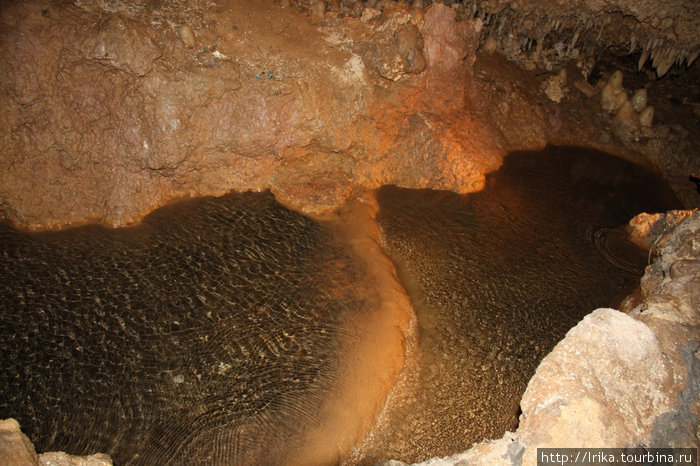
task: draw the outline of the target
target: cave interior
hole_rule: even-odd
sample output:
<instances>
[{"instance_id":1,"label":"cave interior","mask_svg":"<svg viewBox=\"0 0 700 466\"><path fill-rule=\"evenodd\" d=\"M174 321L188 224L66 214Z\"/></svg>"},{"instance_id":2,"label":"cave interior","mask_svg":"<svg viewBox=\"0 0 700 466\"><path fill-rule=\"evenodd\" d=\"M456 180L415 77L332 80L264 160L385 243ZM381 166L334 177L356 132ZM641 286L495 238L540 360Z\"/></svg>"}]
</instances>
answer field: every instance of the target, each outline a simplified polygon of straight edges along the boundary
<instances>
[{"instance_id":1,"label":"cave interior","mask_svg":"<svg viewBox=\"0 0 700 466\"><path fill-rule=\"evenodd\" d=\"M431 464L532 464L536 447L698 447L700 304L699 230L688 221L675 236L660 237L685 218L696 221L700 200L700 2L689 0L439 0L127 0L28 1L0 3L0 266L3 376L0 383L0 464L72 464L69 455L90 455L91 464L372 464L397 460L403 464L456 455ZM590 361L612 355L625 362L600 369L553 369L557 357ZM550 419L537 411L549 396L561 399ZM647 373L603 384L608 370ZM584 352L577 358L566 352L569 338ZM591 392L581 389L590 376L602 385ZM634 345L647 361L628 363ZM642 241L633 231L648 222ZM609 316L596 307L621 309Z\"/></svg>"}]
</instances>

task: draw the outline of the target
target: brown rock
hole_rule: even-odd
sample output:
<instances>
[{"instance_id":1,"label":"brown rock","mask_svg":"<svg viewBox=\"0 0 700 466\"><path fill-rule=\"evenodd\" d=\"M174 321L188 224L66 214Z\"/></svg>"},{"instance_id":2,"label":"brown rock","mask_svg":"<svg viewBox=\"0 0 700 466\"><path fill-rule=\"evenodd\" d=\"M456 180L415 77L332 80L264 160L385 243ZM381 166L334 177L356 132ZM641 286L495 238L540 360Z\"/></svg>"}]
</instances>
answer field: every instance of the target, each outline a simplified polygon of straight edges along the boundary
<instances>
[{"instance_id":1,"label":"brown rock","mask_svg":"<svg viewBox=\"0 0 700 466\"><path fill-rule=\"evenodd\" d=\"M574 86L585 95L590 98L594 96L597 92L595 88L588 83L587 81L583 80L577 80L574 82Z\"/></svg>"},{"instance_id":2,"label":"brown rock","mask_svg":"<svg viewBox=\"0 0 700 466\"><path fill-rule=\"evenodd\" d=\"M440 115L462 109L480 23L457 23L453 11L439 4L429 10L429 44L423 45L421 19L399 5L373 16L364 14L362 22L350 19L341 26L312 26L294 9L283 9L263 0L243 3L222 0L216 6L142 7L138 5L56 4L35 0L7 6L0 13L4 26L0 32L0 57L6 65L0 71L0 102L7 116L0 121L0 203L5 216L19 227L42 228L95 221L112 225L132 224L154 208L178 197L224 193L232 189L272 189L283 199L305 212L318 213L339 205L355 185L370 187L393 182L416 187L430 186L466 191L480 188L486 172L500 164L499 143L484 125L467 116L447 122ZM184 24L197 31L195 48L189 35L182 36ZM405 119L425 108L436 115ZM460 136L475 131L481 135L478 141ZM431 55L429 70L423 49ZM421 134L411 132L420 121Z\"/></svg>"},{"instance_id":3,"label":"brown rock","mask_svg":"<svg viewBox=\"0 0 700 466\"><path fill-rule=\"evenodd\" d=\"M97 454L86 456L79 456L69 455L63 452L50 452L39 455L39 466L112 466L113 462L109 456L104 454Z\"/></svg>"},{"instance_id":4,"label":"brown rock","mask_svg":"<svg viewBox=\"0 0 700 466\"><path fill-rule=\"evenodd\" d=\"M161 56L161 52L145 26L117 15L109 15L97 25L97 33L93 44L86 44L88 51L85 58L89 60L94 60L107 63L116 69L130 73L136 76L145 76L153 67L154 61ZM191 32L191 26L182 26ZM189 35L193 42L193 33Z\"/></svg>"},{"instance_id":5,"label":"brown rock","mask_svg":"<svg viewBox=\"0 0 700 466\"><path fill-rule=\"evenodd\" d=\"M565 97L565 93L562 88L562 84L559 79L555 76L549 76L542 84L542 89L546 96L551 100L556 103L560 103Z\"/></svg>"},{"instance_id":6,"label":"brown rock","mask_svg":"<svg viewBox=\"0 0 700 466\"><path fill-rule=\"evenodd\" d=\"M655 242L655 249L660 256L647 270L641 281L642 296L646 301L634 312L640 316L664 319L692 327L700 327L700 211L696 211L686 213L685 221L674 225L684 212L667 215L669 226L667 230L673 228L673 233L660 236Z\"/></svg>"},{"instance_id":7,"label":"brown rock","mask_svg":"<svg viewBox=\"0 0 700 466\"><path fill-rule=\"evenodd\" d=\"M626 228L631 240L641 247L647 249L656 248L656 243L660 240L662 236L685 220L688 217L695 211L689 211L675 210L662 213L657 213L653 214L643 213L638 215L631 219Z\"/></svg>"},{"instance_id":8,"label":"brown rock","mask_svg":"<svg viewBox=\"0 0 700 466\"><path fill-rule=\"evenodd\" d=\"M423 97L423 103L427 111L438 113L448 113L458 111L464 108L467 91L471 89L473 76L472 67L476 57L476 52L482 28L482 22L477 19L466 22L457 22L455 11L438 2L427 8L423 25L424 51L426 62L426 87Z\"/></svg>"},{"instance_id":9,"label":"brown rock","mask_svg":"<svg viewBox=\"0 0 700 466\"><path fill-rule=\"evenodd\" d=\"M696 2L681 2L674 0L613 0L604 2L587 0L547 0L535 2L495 0L477 2L475 8L486 10L490 18L490 29L500 35L503 28L500 18L506 18L511 25L500 37L512 44L516 50L509 50L512 59L526 63L534 58L528 53L529 38L537 38L538 46L545 37L551 50L537 50L535 60L546 63L551 59L576 58L582 53L595 56L604 48L628 49L630 53L640 53L642 57L641 66L649 59L661 77L677 60L679 65L690 64L697 58L696 52L700 51L696 31L700 24L700 5Z\"/></svg>"},{"instance_id":10,"label":"brown rock","mask_svg":"<svg viewBox=\"0 0 700 466\"><path fill-rule=\"evenodd\" d=\"M127 18L101 10L85 10L72 5L57 6L52 14L66 19L54 20L41 15L41 1L10 6L2 11L7 24L0 38L2 59L11 64L0 72L0 88L7 90L0 98L9 117L0 122L2 163L0 196L8 217L20 225L42 227L94 220L116 225L132 222L167 200L192 194L217 194L233 189L261 189L269 186L275 163L285 152L317 141L325 152L343 150L349 143L343 129L366 111L372 92L361 65L352 53L334 51L315 30L308 28L295 16L295 26L285 28L296 11L274 9L268 2L259 2L250 9L233 4L215 30L219 53L190 54L170 26L144 33L148 16ZM329 53L320 67L313 47L293 46L314 41ZM259 34L246 40L236 23ZM162 56L154 68L154 58L160 53L154 43L161 43ZM76 49L62 47L63 42L85 45ZM13 22L7 20L14 14L22 18Z\"/></svg>"},{"instance_id":11,"label":"brown rock","mask_svg":"<svg viewBox=\"0 0 700 466\"><path fill-rule=\"evenodd\" d=\"M365 16L365 24L371 28L372 32L369 40L358 45L357 51L362 57L368 69L375 71L382 78L393 81L397 81L409 74L417 74L423 71L425 67L425 61L423 55L423 39L417 27L413 24L411 15L404 9L383 14L377 14L370 19L368 15Z\"/></svg>"},{"instance_id":12,"label":"brown rock","mask_svg":"<svg viewBox=\"0 0 700 466\"><path fill-rule=\"evenodd\" d=\"M481 20L458 21L467 13L435 3L423 11L394 2L381 2L382 9L364 8L361 20L339 16L331 4L332 18L314 26L295 8L280 8L270 1L193 3L93 2L61 3L35 0L9 3L0 10L0 105L4 110L0 125L0 215L20 227L45 228L88 222L121 225L136 222L154 208L180 197L221 194L230 190L273 189L278 196L306 213L319 213L337 207L355 187L371 188L387 183L467 192L482 188L486 173L497 168L508 150L536 150L547 144L590 145L633 158L631 132L621 143L605 132L591 141L596 122L574 102L577 93L556 106L541 94L537 77L522 71L495 54L483 54L475 65L475 53L483 26ZM696 162L677 160L692 152L689 143L676 155L674 140L665 142L670 127L658 124L641 132L655 135L645 143L644 153L658 162L660 154L673 154L674 160L665 165L677 175ZM485 20L492 28L497 19Z\"/></svg>"},{"instance_id":13,"label":"brown rock","mask_svg":"<svg viewBox=\"0 0 700 466\"><path fill-rule=\"evenodd\" d=\"M0 464L6 465L25 466L32 466L37 464L38 458L34 447L27 437L21 432L20 427L16 420L11 418L0 421Z\"/></svg>"}]
</instances>

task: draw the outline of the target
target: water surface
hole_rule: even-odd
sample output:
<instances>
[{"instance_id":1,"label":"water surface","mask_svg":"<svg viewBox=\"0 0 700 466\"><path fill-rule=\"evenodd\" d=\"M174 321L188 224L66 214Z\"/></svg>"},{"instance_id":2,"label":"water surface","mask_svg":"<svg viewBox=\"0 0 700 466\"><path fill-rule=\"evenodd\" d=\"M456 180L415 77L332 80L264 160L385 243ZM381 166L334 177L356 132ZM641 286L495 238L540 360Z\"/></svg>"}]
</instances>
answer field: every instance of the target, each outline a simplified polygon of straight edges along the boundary
<instances>
[{"instance_id":1,"label":"water surface","mask_svg":"<svg viewBox=\"0 0 700 466\"><path fill-rule=\"evenodd\" d=\"M93 225L52 233L24 233L2 226L0 237L0 418L15 417L40 452L58 450L74 454L108 453L117 464L285 464L293 460L295 451L311 456L304 436L324 425L329 399L338 399L338 387L347 371L346 348L364 337L351 321L369 319L381 303L367 283L367 268L324 226L277 204L270 194L246 193L181 202L152 212L139 226L112 230ZM336 455L338 448L333 432L326 432ZM368 415L358 407L356 418Z\"/></svg>"},{"instance_id":2,"label":"water surface","mask_svg":"<svg viewBox=\"0 0 700 466\"><path fill-rule=\"evenodd\" d=\"M376 191L380 209L376 217L382 230L383 246L397 267L417 315L417 342L401 383L370 440L351 459L364 464L379 460L397 459L410 462L457 453L482 440L498 438L517 427L520 399L539 362L584 315L599 307L615 306L636 287L647 258L644 252L631 253L615 234L615 242L605 242L606 233L630 220L636 213L662 211L679 207L671 193L657 177L642 168L595 151L571 148L550 148L542 152L518 153L508 156L500 170L488 176L485 190L469 195L386 186Z\"/></svg>"},{"instance_id":3,"label":"water surface","mask_svg":"<svg viewBox=\"0 0 700 466\"><path fill-rule=\"evenodd\" d=\"M108 453L119 464L245 464L330 463L371 423L402 362L404 314L403 294L365 221L371 214L337 215L333 220L315 221L282 207L267 193L246 193L181 202L155 211L138 226L111 230L94 225L51 233L28 233L0 227L0 418L16 417L39 451L62 450L74 454ZM382 459L418 460L458 452L485 438L496 438L516 427L520 397L541 358L587 313L599 306L614 306L635 287L647 255L632 253L616 229L640 211L660 211L678 207L667 189L648 171L600 153L569 148L554 148L541 152L510 155L481 192L468 195L385 186L376 192L383 246L397 268L417 315L417 331L403 375L370 439L348 461L365 464Z\"/></svg>"}]
</instances>

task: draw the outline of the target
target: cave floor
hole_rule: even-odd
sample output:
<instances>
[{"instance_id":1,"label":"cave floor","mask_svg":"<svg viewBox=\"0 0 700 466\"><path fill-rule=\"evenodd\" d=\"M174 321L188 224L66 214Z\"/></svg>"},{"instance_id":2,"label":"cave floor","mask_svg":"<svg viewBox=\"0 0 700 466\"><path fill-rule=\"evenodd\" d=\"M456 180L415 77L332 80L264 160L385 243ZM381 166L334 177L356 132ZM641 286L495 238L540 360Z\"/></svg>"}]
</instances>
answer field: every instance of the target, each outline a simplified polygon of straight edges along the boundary
<instances>
[{"instance_id":1,"label":"cave floor","mask_svg":"<svg viewBox=\"0 0 700 466\"><path fill-rule=\"evenodd\" d=\"M467 195L387 186L376 191L378 225L344 213L317 222L278 205L269 194L238 194L180 202L153 212L139 226L110 230L95 225L47 233L22 233L5 226L0 232L2 256L2 364L0 417L16 417L39 450L65 450L72 454L109 453L119 464L181 463L195 460L216 463L336 463L368 431L398 375L399 379L367 440L350 454L347 464L365 464L392 458L411 462L460 451L485 438L496 438L517 426L519 400L540 359L587 313L598 306L614 306L635 288L640 272L619 269L620 262L641 271L647 256L627 253L615 266L609 259L622 250L595 239L597 233L623 225L638 212L675 208L673 196L646 170L591 150L551 148L541 152L511 154L499 171L489 175L484 191ZM416 315L411 332L407 330L410 308L378 241L393 262ZM407 331L408 341L403 372L403 337Z\"/></svg>"}]
</instances>

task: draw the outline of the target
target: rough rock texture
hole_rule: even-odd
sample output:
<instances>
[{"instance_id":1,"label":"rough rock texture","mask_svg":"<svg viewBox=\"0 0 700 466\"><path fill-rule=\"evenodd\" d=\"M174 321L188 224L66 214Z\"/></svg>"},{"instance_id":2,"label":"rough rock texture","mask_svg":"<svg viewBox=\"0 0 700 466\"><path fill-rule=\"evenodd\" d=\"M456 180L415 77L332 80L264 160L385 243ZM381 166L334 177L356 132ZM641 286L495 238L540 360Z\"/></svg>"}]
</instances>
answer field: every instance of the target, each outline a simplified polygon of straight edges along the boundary
<instances>
[{"instance_id":1,"label":"rough rock texture","mask_svg":"<svg viewBox=\"0 0 700 466\"><path fill-rule=\"evenodd\" d=\"M38 455L30 440L21 432L19 424L15 419L11 418L0 421L0 465L23 466L109 466L113 464L108 455L98 454L82 457L74 456L61 452L51 452Z\"/></svg>"},{"instance_id":2,"label":"rough rock texture","mask_svg":"<svg viewBox=\"0 0 700 466\"><path fill-rule=\"evenodd\" d=\"M8 419L0 421L0 464L31 465L37 464L38 458L34 447L28 438L21 432L20 427L15 419Z\"/></svg>"},{"instance_id":3,"label":"rough rock texture","mask_svg":"<svg viewBox=\"0 0 700 466\"><path fill-rule=\"evenodd\" d=\"M700 212L696 211L688 220L676 227L674 234L661 237L655 245L661 256L647 271L641 282L641 289L644 302L632 311L631 315L648 325L657 335L673 369L674 383L673 392L679 394L680 404L677 399L673 410L656 419L651 436L651 443L673 446L698 446L700 443L698 425L700 415L700 287Z\"/></svg>"},{"instance_id":4,"label":"rough rock texture","mask_svg":"<svg viewBox=\"0 0 700 466\"><path fill-rule=\"evenodd\" d=\"M652 254L656 252L656 244L662 237L664 233L675 227L696 211L680 210L674 210L663 213L659 213L651 214L645 213L635 216L628 224L626 228L631 240L643 248L649 250Z\"/></svg>"},{"instance_id":5,"label":"rough rock texture","mask_svg":"<svg viewBox=\"0 0 700 466\"><path fill-rule=\"evenodd\" d=\"M551 354L541 363L522 400L519 439L526 448L524 459L525 464L536 464L536 449L529 446L556 447L563 445L578 447L598 445L640 445L642 440L649 437L655 418L661 413L668 412L673 404L673 374L664 356L661 344L649 327L629 316L613 309L597 309L573 329Z\"/></svg>"},{"instance_id":6,"label":"rough rock texture","mask_svg":"<svg viewBox=\"0 0 700 466\"><path fill-rule=\"evenodd\" d=\"M497 168L507 151L539 149L549 143L590 146L637 160L650 159L681 187L699 163L693 153L695 132L692 125L671 121L676 113L660 110L655 99L665 101L665 89L649 88L649 100L656 107L655 128L624 128L597 112L596 88L586 81L596 60L573 53L574 47L547 43L542 55L554 50L558 60L523 60L499 45L499 50L524 67L529 62L538 69L527 73L487 53L477 55L478 44L497 34L514 36L519 54L535 45L519 42L524 31L539 31L540 22L508 11L528 11L535 6L485 2L412 8L401 2L337 2L319 3L295 2L293 9L265 0L239 2L231 0L180 2L80 0L71 4L36 0L3 4L0 11L0 105L0 214L20 227L45 228L90 222L120 225L136 222L156 207L178 197L270 188L279 200L308 213L326 212L346 200L355 186L372 187L391 183L407 187L430 187L465 192L481 189L485 173ZM541 69L569 67L569 76L584 74L577 93L559 78L557 89L542 85ZM586 12L619 11L641 24L654 20L620 0L619 8L588 1ZM686 17L675 10L671 26L685 30ZM542 22L565 7L556 0ZM582 28L580 37L596 35L596 27ZM687 206L698 205L698 194L683 199ZM615 16L601 15L589 24L612 21ZM564 21L553 33L575 28ZM674 92L694 90L681 82ZM691 40L676 30L677 41ZM599 45L611 44L603 33Z\"/></svg>"},{"instance_id":7,"label":"rough rock texture","mask_svg":"<svg viewBox=\"0 0 700 466\"><path fill-rule=\"evenodd\" d=\"M474 139L449 137L464 134L464 123L436 121L462 109L482 22L455 23L455 12L440 4L415 17L403 7L390 14L366 14L334 26L312 26L296 10L282 9L268 1L171 4L132 3L115 6L100 2L53 3L39 0L4 6L1 11L0 58L5 64L0 72L0 103L5 111L0 123L0 203L7 217L19 226L44 227L92 221L118 225L136 221L155 207L177 197L270 187L280 199L308 211L320 212L337 205L348 196L353 183L372 186L392 182L465 191L480 188L485 172L498 167L498 157L475 157ZM488 139L489 130L479 131Z\"/></svg>"},{"instance_id":8,"label":"rough rock texture","mask_svg":"<svg viewBox=\"0 0 700 466\"><path fill-rule=\"evenodd\" d=\"M590 314L569 333L542 362L530 382L521 402L522 413L517 431L497 440L479 444L464 453L448 458L436 458L421 464L433 465L474 464L535 465L537 447L593 447L610 446L697 447L700 442L697 436L700 393L700 301L700 212L696 212L656 241L660 256L648 267L641 284L643 303L628 315L612 309L599 309Z\"/></svg>"},{"instance_id":9,"label":"rough rock texture","mask_svg":"<svg viewBox=\"0 0 700 466\"><path fill-rule=\"evenodd\" d=\"M690 66L700 53L700 44L695 31L700 27L700 4L691 0L666 0L662 1L646 0L618 0L614 1L582 0L571 1L559 0L550 0L542 2L508 2L500 0L477 0L471 2L471 13L483 18L490 23L488 34L499 39L501 50L521 62L553 63L566 58L597 55L602 49L612 48L626 54L635 54L641 69L648 60L659 76L663 76L673 65Z\"/></svg>"},{"instance_id":10,"label":"rough rock texture","mask_svg":"<svg viewBox=\"0 0 700 466\"><path fill-rule=\"evenodd\" d=\"M112 466L113 462L108 455L98 453L93 455L85 456L79 456L69 455L63 452L50 452L39 455L39 466Z\"/></svg>"},{"instance_id":11,"label":"rough rock texture","mask_svg":"<svg viewBox=\"0 0 700 466\"><path fill-rule=\"evenodd\" d=\"M617 0L613 1L587 0L549 0L534 2L502 0L420 0L412 2L412 6L422 8L433 3L448 4L457 14L459 19L480 18L486 25L485 43L490 50L499 49L514 59L523 63L554 64L564 59L596 55L603 49L611 48L625 54L637 54L640 69L648 60L661 77L673 66L691 65L700 53L700 45L695 32L699 25L700 4L690 0ZM313 5L323 4L325 8L318 21L346 15L359 16L365 7L384 10L395 8L398 2L390 1L316 1L298 0L293 3L300 10L311 10L312 14L319 9Z\"/></svg>"}]
</instances>

